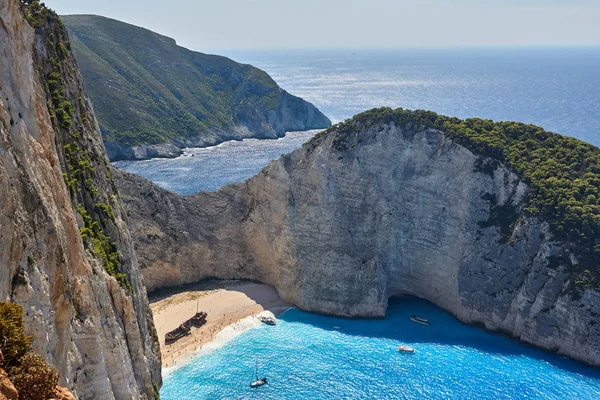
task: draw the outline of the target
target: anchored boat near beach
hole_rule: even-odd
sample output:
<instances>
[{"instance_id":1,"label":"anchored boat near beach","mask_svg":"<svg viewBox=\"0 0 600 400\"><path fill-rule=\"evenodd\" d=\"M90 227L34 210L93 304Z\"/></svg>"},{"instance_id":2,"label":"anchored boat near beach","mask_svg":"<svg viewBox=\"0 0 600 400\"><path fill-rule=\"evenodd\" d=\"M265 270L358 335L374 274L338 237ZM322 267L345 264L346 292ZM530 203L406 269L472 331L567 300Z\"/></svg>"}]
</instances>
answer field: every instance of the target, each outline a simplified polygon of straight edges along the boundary
<instances>
[{"instance_id":1,"label":"anchored boat near beach","mask_svg":"<svg viewBox=\"0 0 600 400\"><path fill-rule=\"evenodd\" d=\"M276 325L276 321L274 317L264 316L262 316L258 319L262 322L268 325Z\"/></svg>"},{"instance_id":2,"label":"anchored boat near beach","mask_svg":"<svg viewBox=\"0 0 600 400\"><path fill-rule=\"evenodd\" d=\"M412 315L410 318L411 321L424 325L430 325L430 321L428 319Z\"/></svg>"}]
</instances>

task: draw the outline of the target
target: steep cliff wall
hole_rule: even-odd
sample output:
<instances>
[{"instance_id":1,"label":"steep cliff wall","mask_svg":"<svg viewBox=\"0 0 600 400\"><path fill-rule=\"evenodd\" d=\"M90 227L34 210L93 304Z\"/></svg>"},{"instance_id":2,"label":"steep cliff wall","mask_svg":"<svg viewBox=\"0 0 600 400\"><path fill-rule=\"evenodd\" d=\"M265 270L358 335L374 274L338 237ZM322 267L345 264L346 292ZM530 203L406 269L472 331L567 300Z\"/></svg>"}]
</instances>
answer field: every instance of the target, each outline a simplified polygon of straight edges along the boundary
<instances>
[{"instance_id":1,"label":"steep cliff wall","mask_svg":"<svg viewBox=\"0 0 600 400\"><path fill-rule=\"evenodd\" d=\"M80 399L150 399L161 382L159 349L141 274L110 171L99 131L90 104L82 90L82 85L64 28L54 13L36 3L30 7L15 0L0 0L0 300L16 302L23 306L26 333L34 337L34 349L61 372L61 384L67 387Z\"/></svg>"},{"instance_id":2,"label":"steep cliff wall","mask_svg":"<svg viewBox=\"0 0 600 400\"><path fill-rule=\"evenodd\" d=\"M385 314L389 296L414 295L426 299L447 310L464 322L484 325L487 329L505 332L521 340L596 365L600 365L600 291L588 287L572 293L574 257L565 246L555 240L547 222L523 212L532 189L514 173L496 160L475 154L441 131L413 122L372 122L356 125L353 133L345 134L335 127L291 154L274 162L252 179L214 192L182 197L163 190L134 175L120 173L117 180L129 219L130 227L149 290L194 281L207 277L256 279L275 286L283 299L310 311L352 317L377 317Z\"/></svg>"}]
</instances>

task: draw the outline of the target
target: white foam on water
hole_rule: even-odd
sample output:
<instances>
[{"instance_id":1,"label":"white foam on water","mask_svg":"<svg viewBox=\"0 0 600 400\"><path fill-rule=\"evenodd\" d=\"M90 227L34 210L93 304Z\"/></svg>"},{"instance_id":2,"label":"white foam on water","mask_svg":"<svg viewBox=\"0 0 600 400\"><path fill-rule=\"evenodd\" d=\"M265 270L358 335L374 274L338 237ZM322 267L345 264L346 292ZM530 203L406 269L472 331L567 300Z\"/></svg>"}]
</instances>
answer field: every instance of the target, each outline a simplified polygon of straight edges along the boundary
<instances>
[{"instance_id":1,"label":"white foam on water","mask_svg":"<svg viewBox=\"0 0 600 400\"><path fill-rule=\"evenodd\" d=\"M230 341L244 332L261 325L260 317L275 317L274 312L266 310L254 315L242 319L226 327L216 334L213 340L203 345L193 353L179 358L176 361L177 365L170 367L163 368L162 373L163 377L168 375L174 371L188 364L196 358L205 355L222 347ZM292 307L275 307L271 309L281 315Z\"/></svg>"}]
</instances>

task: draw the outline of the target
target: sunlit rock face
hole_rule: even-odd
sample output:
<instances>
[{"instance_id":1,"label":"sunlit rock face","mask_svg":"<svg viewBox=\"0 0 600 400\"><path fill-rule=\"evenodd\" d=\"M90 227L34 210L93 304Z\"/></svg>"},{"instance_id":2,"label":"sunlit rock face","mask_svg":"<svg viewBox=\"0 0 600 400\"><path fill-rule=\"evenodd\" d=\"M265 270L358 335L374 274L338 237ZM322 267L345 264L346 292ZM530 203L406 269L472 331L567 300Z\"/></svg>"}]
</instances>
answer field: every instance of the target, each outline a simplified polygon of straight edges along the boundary
<instances>
[{"instance_id":1,"label":"sunlit rock face","mask_svg":"<svg viewBox=\"0 0 600 400\"><path fill-rule=\"evenodd\" d=\"M33 30L25 18L19 0L0 0L0 301L15 301L23 306L26 334L33 336L35 350L61 373L61 381L78 399L151 399L161 383L158 345L142 277L107 162L104 148L91 107L82 89L81 81L63 29L56 18ZM104 261L89 239L83 240L80 231L85 225L81 212L99 221L100 227L119 255L120 269L129 285L120 284L106 270ZM78 149L75 157L88 163L87 183L79 185L71 181L71 192L66 181L76 176L74 159L67 158L67 145ZM51 115L53 91L59 91L63 101L72 106L68 129L63 115ZM112 218L103 218L100 209L112 210ZM52 71L58 74L50 78Z\"/></svg>"},{"instance_id":2,"label":"sunlit rock face","mask_svg":"<svg viewBox=\"0 0 600 400\"><path fill-rule=\"evenodd\" d=\"M137 251L149 290L197 281L206 277L255 279L275 286L283 299L309 311L348 317L382 317L385 313L389 296L413 295L424 298L453 313L460 320L506 333L526 342L599 366L600 362L599 291L585 290L581 296L568 295L569 265L557 265L552 257L566 250L554 240L546 222L525 216L523 210L530 188L502 164L475 154L450 139L444 132L410 123L397 127L393 122L357 127L355 132L342 141L334 128L298 150L270 164L259 175L243 183L227 186L215 193L199 193L185 198L163 190L139 177L120 173L116 182L121 189Z\"/></svg>"}]
</instances>

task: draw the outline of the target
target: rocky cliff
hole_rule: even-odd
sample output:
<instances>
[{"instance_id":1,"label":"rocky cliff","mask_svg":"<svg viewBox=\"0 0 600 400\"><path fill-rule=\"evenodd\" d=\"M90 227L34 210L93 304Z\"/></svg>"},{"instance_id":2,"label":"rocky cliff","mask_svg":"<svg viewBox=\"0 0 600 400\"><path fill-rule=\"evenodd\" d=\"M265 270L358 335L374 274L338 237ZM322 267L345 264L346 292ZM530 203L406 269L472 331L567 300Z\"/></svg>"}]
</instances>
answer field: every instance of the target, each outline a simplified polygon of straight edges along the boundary
<instances>
[{"instance_id":1,"label":"rocky cliff","mask_svg":"<svg viewBox=\"0 0 600 400\"><path fill-rule=\"evenodd\" d=\"M282 90L267 73L250 65L241 64L225 57L194 52L176 45L174 40L142 28L111 19L92 15L71 15L62 17L73 37L73 45L87 89L94 104L110 160L139 159L154 157L175 157L181 154L184 147L203 147L217 144L227 140L240 140L244 138L278 138L291 131L327 128L332 124L315 106Z\"/></svg>"},{"instance_id":2,"label":"rocky cliff","mask_svg":"<svg viewBox=\"0 0 600 400\"><path fill-rule=\"evenodd\" d=\"M91 106L85 94L64 26L53 12L36 1L0 0L0 164L0 301L14 301L23 307L26 333L33 337L34 349L61 373L61 381L78 399L152 399L161 383L159 349L141 273L138 264Z\"/></svg>"},{"instance_id":3,"label":"rocky cliff","mask_svg":"<svg viewBox=\"0 0 600 400\"><path fill-rule=\"evenodd\" d=\"M497 160L474 150L481 142L422 123L411 112L383 110L394 118L363 117L330 129L296 151L270 164L258 175L243 183L227 186L214 193L201 193L184 197L165 191L137 176L120 173L117 180L129 219L130 227L149 290L200 280L206 277L255 279L275 286L282 298L306 310L348 317L383 317L390 296L414 295L429 300L466 323L479 324L492 331L500 331L526 342L595 365L600 365L600 290L591 286L573 287L578 278L577 258L570 245L555 238L550 224L533 211L532 188L516 173ZM495 140L500 137L492 122L482 121L490 128L485 137ZM514 136L523 142L528 126L515 125ZM537 130L530 134L542 136Z\"/></svg>"}]
</instances>

